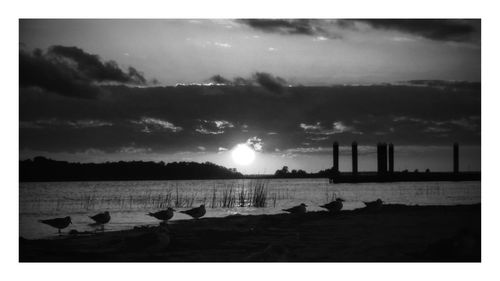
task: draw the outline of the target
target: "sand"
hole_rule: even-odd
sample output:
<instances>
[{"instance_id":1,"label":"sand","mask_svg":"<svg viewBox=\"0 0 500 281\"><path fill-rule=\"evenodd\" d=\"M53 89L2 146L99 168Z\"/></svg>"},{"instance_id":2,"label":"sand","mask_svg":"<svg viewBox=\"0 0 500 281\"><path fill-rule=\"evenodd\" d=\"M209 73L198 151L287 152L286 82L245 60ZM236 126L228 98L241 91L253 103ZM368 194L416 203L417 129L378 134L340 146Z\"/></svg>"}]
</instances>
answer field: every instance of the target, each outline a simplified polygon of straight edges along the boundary
<instances>
[{"instance_id":1,"label":"sand","mask_svg":"<svg viewBox=\"0 0 500 281\"><path fill-rule=\"evenodd\" d=\"M183 262L194 261L213 262L217 261L232 262L286 261L297 262L319 261L328 262L375 262L458 261L481 262L481 205L456 206L419 206L385 205L379 210L360 209L333 214L326 212L310 212L300 215L281 214L277 215L252 215L244 216L236 215L223 218L206 218L173 222L166 226L147 226L116 232L66 234L52 239L30 240L20 238L20 262L43 261L69 262L74 261L132 261L141 262L150 261Z\"/></svg>"}]
</instances>

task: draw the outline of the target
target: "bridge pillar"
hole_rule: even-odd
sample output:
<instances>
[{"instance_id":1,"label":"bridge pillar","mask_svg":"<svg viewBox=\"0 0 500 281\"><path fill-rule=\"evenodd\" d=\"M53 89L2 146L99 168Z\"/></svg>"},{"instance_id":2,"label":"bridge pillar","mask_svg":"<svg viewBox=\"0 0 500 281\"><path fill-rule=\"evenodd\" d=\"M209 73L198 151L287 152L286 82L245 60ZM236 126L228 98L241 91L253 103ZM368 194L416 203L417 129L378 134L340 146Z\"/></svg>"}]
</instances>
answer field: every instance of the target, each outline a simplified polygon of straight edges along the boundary
<instances>
[{"instance_id":1,"label":"bridge pillar","mask_svg":"<svg viewBox=\"0 0 500 281\"><path fill-rule=\"evenodd\" d=\"M357 174L358 170L358 154L357 143L355 140L352 144L352 172L353 174Z\"/></svg>"},{"instance_id":2,"label":"bridge pillar","mask_svg":"<svg viewBox=\"0 0 500 281\"><path fill-rule=\"evenodd\" d=\"M453 148L453 171L454 173L458 173L459 171L459 145L458 143L454 143Z\"/></svg>"},{"instance_id":3,"label":"bridge pillar","mask_svg":"<svg viewBox=\"0 0 500 281\"><path fill-rule=\"evenodd\" d=\"M339 146L338 142L334 142L333 145L333 171L335 172L339 172Z\"/></svg>"}]
</instances>

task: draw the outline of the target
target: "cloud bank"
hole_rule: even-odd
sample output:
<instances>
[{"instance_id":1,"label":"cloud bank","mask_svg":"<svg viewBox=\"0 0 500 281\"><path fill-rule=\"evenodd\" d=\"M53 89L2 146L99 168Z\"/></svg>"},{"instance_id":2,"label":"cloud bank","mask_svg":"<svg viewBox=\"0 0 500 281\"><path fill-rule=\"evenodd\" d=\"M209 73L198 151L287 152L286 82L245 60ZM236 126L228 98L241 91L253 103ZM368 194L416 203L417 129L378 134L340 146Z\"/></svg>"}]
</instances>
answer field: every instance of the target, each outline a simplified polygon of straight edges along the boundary
<instances>
[{"instance_id":1,"label":"cloud bank","mask_svg":"<svg viewBox=\"0 0 500 281\"><path fill-rule=\"evenodd\" d=\"M90 54L77 47L69 47L57 45L51 47L45 52L39 49L29 52L21 49L19 55L19 79L21 88L30 87L36 87L55 94L69 97L91 99L98 97L103 91L102 84L120 84L143 85L147 82L142 73L130 66L126 72L119 68L116 62L112 61L103 61L96 55Z\"/></svg>"},{"instance_id":2,"label":"cloud bank","mask_svg":"<svg viewBox=\"0 0 500 281\"><path fill-rule=\"evenodd\" d=\"M448 145L456 141L462 144L479 145L481 140L481 98L480 85L462 82L438 82L429 83L390 85L312 87L286 87L286 95L271 94L269 90L259 85L236 85L165 87L134 87L118 85L101 86L108 93L105 99L81 99L44 92L33 88L20 88L20 150L32 150L75 153L94 149L108 153L117 152L124 147L134 147L157 153L176 153L184 151L215 153L221 148L229 148L249 140L266 154L278 151L313 151L324 154L335 140L345 144L357 140L360 145L372 145L380 141L392 142L398 145Z\"/></svg>"},{"instance_id":3,"label":"cloud bank","mask_svg":"<svg viewBox=\"0 0 500 281\"><path fill-rule=\"evenodd\" d=\"M481 23L479 19L336 19L242 19L237 21L259 31L289 35L302 35L313 36L317 38L333 38L337 39L342 38L334 31L345 29L354 30L358 30L357 25L362 24L367 25L374 29L385 30L392 30L422 37L428 39L438 41L469 42L476 42L480 41Z\"/></svg>"}]
</instances>

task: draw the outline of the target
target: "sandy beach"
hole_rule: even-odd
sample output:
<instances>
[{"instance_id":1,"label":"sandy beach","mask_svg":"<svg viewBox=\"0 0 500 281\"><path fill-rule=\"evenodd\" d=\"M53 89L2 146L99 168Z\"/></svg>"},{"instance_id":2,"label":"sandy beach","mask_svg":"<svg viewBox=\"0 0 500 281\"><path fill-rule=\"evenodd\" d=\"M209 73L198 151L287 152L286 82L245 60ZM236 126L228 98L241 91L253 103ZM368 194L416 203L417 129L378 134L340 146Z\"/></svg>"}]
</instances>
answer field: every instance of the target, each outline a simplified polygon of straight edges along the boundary
<instances>
[{"instance_id":1,"label":"sandy beach","mask_svg":"<svg viewBox=\"0 0 500 281\"><path fill-rule=\"evenodd\" d=\"M288 261L295 262L321 261L350 262L375 262L390 261L399 262L422 261L481 261L481 204L454 206L419 206L385 205L379 210L360 209L333 214L326 212L310 212L300 215L281 214L277 215L235 215L223 218L204 218L197 220L177 221L166 226L138 226L131 230L99 233L78 233L68 228L63 236L50 239L28 240L21 237L19 246L21 262L52 261L59 262L96 261L134 261L138 262L149 261L182 262L192 261L207 262L221 261L230 262Z\"/></svg>"}]
</instances>

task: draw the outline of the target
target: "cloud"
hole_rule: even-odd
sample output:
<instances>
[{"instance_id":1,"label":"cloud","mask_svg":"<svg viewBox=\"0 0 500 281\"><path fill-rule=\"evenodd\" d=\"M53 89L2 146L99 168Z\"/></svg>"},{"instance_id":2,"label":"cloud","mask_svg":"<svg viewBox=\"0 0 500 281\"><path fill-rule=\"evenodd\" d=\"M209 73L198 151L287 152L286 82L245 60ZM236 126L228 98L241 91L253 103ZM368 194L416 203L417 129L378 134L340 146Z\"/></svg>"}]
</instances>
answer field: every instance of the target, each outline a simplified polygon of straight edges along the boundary
<instances>
[{"instance_id":1,"label":"cloud","mask_svg":"<svg viewBox=\"0 0 500 281\"><path fill-rule=\"evenodd\" d=\"M215 75L207 80L217 84L239 86L260 86L272 93L279 94L283 93L287 84L286 80L278 76L274 76L271 74L264 72L254 72L250 78L235 77L232 81L220 75Z\"/></svg>"},{"instance_id":2,"label":"cloud","mask_svg":"<svg viewBox=\"0 0 500 281\"><path fill-rule=\"evenodd\" d=\"M431 126L424 129L423 132L432 133L442 133L451 131L451 129L447 128L437 127Z\"/></svg>"},{"instance_id":3,"label":"cloud","mask_svg":"<svg viewBox=\"0 0 500 281\"><path fill-rule=\"evenodd\" d=\"M332 148L326 147L296 147L298 148L293 148L285 150L284 153L286 154L305 153L313 153L324 152L328 152L332 151Z\"/></svg>"},{"instance_id":4,"label":"cloud","mask_svg":"<svg viewBox=\"0 0 500 281\"><path fill-rule=\"evenodd\" d=\"M94 98L102 92L101 88L93 84L92 81L74 69L69 64L50 59L39 50L35 50L32 54L20 50L19 65L19 77L20 87L38 87L48 91L56 93L64 96L82 98Z\"/></svg>"},{"instance_id":5,"label":"cloud","mask_svg":"<svg viewBox=\"0 0 500 281\"><path fill-rule=\"evenodd\" d=\"M221 130L209 130L205 128L203 128L200 124L200 127L194 130L197 132L201 134L209 135L210 134L215 135L219 134L223 134L225 132Z\"/></svg>"},{"instance_id":6,"label":"cloud","mask_svg":"<svg viewBox=\"0 0 500 281\"><path fill-rule=\"evenodd\" d=\"M233 46L227 43L215 42L214 41L214 45L218 47L225 48L230 48Z\"/></svg>"},{"instance_id":7,"label":"cloud","mask_svg":"<svg viewBox=\"0 0 500 281\"><path fill-rule=\"evenodd\" d=\"M299 35L320 36L325 38L330 37L334 38L338 36L333 36L322 26L328 21L317 19L239 19L237 21L253 28L264 32L273 33L285 34L290 35Z\"/></svg>"},{"instance_id":8,"label":"cloud","mask_svg":"<svg viewBox=\"0 0 500 281\"><path fill-rule=\"evenodd\" d=\"M347 22L361 22L367 24L376 29L394 30L419 36L429 39L439 41L446 41L463 42L473 40L480 32L480 20L474 19L463 20L455 19L353 19L351 20L341 20L344 24Z\"/></svg>"},{"instance_id":9,"label":"cloud","mask_svg":"<svg viewBox=\"0 0 500 281\"><path fill-rule=\"evenodd\" d=\"M326 41L329 39L323 36L318 36L312 40L317 41Z\"/></svg>"},{"instance_id":10,"label":"cloud","mask_svg":"<svg viewBox=\"0 0 500 281\"><path fill-rule=\"evenodd\" d=\"M233 83L229 80L220 75L215 75L208 79L208 80L217 84L230 84Z\"/></svg>"},{"instance_id":11,"label":"cloud","mask_svg":"<svg viewBox=\"0 0 500 281\"><path fill-rule=\"evenodd\" d=\"M139 120L135 121L132 121L132 123L137 124L144 125L144 127L142 131L146 133L150 133L154 131L170 131L175 133L180 131L184 129L183 128L178 126L176 126L172 123L167 121L155 118L148 117L144 117Z\"/></svg>"},{"instance_id":12,"label":"cloud","mask_svg":"<svg viewBox=\"0 0 500 281\"><path fill-rule=\"evenodd\" d=\"M124 147L121 147L121 148L117 150L117 152L125 154L139 154L148 153L152 152L151 148L145 147L141 147L128 146Z\"/></svg>"},{"instance_id":13,"label":"cloud","mask_svg":"<svg viewBox=\"0 0 500 281\"><path fill-rule=\"evenodd\" d=\"M43 129L60 126L64 126L70 128L74 128L78 129L83 128L93 128L111 126L114 124L106 121L89 119L83 120L58 120L53 118L51 119L42 119L28 122L24 121L20 121L20 128L24 128Z\"/></svg>"},{"instance_id":14,"label":"cloud","mask_svg":"<svg viewBox=\"0 0 500 281\"><path fill-rule=\"evenodd\" d=\"M216 127L222 129L229 128L233 128L234 126L231 122L224 120L214 120L216 121L212 121L215 123Z\"/></svg>"},{"instance_id":15,"label":"cloud","mask_svg":"<svg viewBox=\"0 0 500 281\"><path fill-rule=\"evenodd\" d=\"M299 126L303 129L307 131L312 130L317 130L321 129L321 127L320 122L315 123L317 124L313 124L309 125L304 123L301 123Z\"/></svg>"},{"instance_id":16,"label":"cloud","mask_svg":"<svg viewBox=\"0 0 500 281\"><path fill-rule=\"evenodd\" d=\"M375 29L384 30L393 30L422 37L428 39L438 41L467 42L480 42L481 21L478 19L339 19L335 20L331 19L239 19L238 22L264 32L291 35L303 35L314 36L314 41L321 41L342 38L334 32L343 29L358 30L358 24L365 24Z\"/></svg>"},{"instance_id":17,"label":"cloud","mask_svg":"<svg viewBox=\"0 0 500 281\"><path fill-rule=\"evenodd\" d=\"M480 116L473 116L463 117L459 119L439 120L427 120L422 118L418 118L407 116L399 116L392 118L394 122L419 123L428 126L422 131L436 133L449 132L457 129L458 128L462 130L475 131L479 129L480 125Z\"/></svg>"},{"instance_id":18,"label":"cloud","mask_svg":"<svg viewBox=\"0 0 500 281\"><path fill-rule=\"evenodd\" d=\"M347 132L350 132L354 134L362 134L361 132L357 131L354 127L345 125L342 121L336 121L332 123L332 127L330 128L325 128L321 126L320 122L316 122L316 124L313 124L309 125L304 123L300 123L300 127L306 131L306 133L310 134L321 135L330 135L339 134ZM320 137L318 138L311 138L309 139L316 140L321 140L328 139L324 137Z\"/></svg>"},{"instance_id":19,"label":"cloud","mask_svg":"<svg viewBox=\"0 0 500 281\"><path fill-rule=\"evenodd\" d=\"M284 90L284 88L286 81L282 78L275 76L270 75L272 74L261 72L255 72L254 77L255 81L261 86L273 93L281 94Z\"/></svg>"},{"instance_id":20,"label":"cloud","mask_svg":"<svg viewBox=\"0 0 500 281\"><path fill-rule=\"evenodd\" d=\"M35 87L64 96L70 97L91 99L95 98L104 92L100 84L107 83L124 83L138 85L146 84L146 80L142 74L133 67L129 67L128 72L122 71L114 61L101 61L99 56L87 53L81 49L76 47L52 46L45 53L38 48L31 53L21 49L19 55L19 75L20 87Z\"/></svg>"},{"instance_id":21,"label":"cloud","mask_svg":"<svg viewBox=\"0 0 500 281\"><path fill-rule=\"evenodd\" d=\"M246 144L253 148L256 151L262 151L263 145L262 139L255 136L251 138L249 138L246 142Z\"/></svg>"},{"instance_id":22,"label":"cloud","mask_svg":"<svg viewBox=\"0 0 500 281\"><path fill-rule=\"evenodd\" d=\"M200 119L201 123L195 130L195 131L201 134L210 135L215 135L222 134L226 131L224 129L230 128L234 128L234 124L228 121L224 120L201 120Z\"/></svg>"},{"instance_id":23,"label":"cloud","mask_svg":"<svg viewBox=\"0 0 500 281\"><path fill-rule=\"evenodd\" d=\"M134 67L129 67L128 73L126 73L120 69L115 61L101 61L98 55L90 54L77 47L69 47L57 45L49 48L47 56L53 57L57 60L68 59L75 63L77 70L91 80L101 82L117 82L137 84L145 84L146 80L141 73L139 73Z\"/></svg>"},{"instance_id":24,"label":"cloud","mask_svg":"<svg viewBox=\"0 0 500 281\"><path fill-rule=\"evenodd\" d=\"M284 151L291 148L304 147L303 142L315 147L330 147L333 140L349 145L355 139L360 145L372 145L381 141L392 142L398 145L447 145L453 142L476 145L481 143L481 88L441 88L423 85L388 85L309 87L302 86L286 87L286 95L273 95L254 81L252 85L242 85L171 87L129 87L110 85L103 87L108 93L105 99L70 99L29 88L21 88L19 100L19 142L20 150L28 149L53 153L60 152L77 152L92 148L108 153L117 151L122 147L148 147L155 153L164 155L181 151L194 151L199 153L198 146L203 146L208 151L218 151L219 147L230 148L235 146L239 140L244 142L255 137L261 139L262 152ZM430 127L447 130L448 137L436 137L441 133ZM280 135L267 134L274 131Z\"/></svg>"},{"instance_id":25,"label":"cloud","mask_svg":"<svg viewBox=\"0 0 500 281\"><path fill-rule=\"evenodd\" d=\"M443 89L467 89L480 90L481 88L481 83L479 82L460 81L438 80L411 80L407 81L403 81L402 84L406 84L415 86L432 87Z\"/></svg>"}]
</instances>

